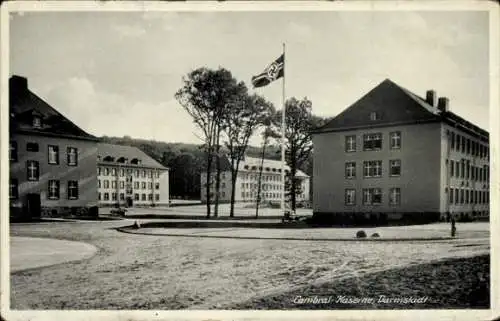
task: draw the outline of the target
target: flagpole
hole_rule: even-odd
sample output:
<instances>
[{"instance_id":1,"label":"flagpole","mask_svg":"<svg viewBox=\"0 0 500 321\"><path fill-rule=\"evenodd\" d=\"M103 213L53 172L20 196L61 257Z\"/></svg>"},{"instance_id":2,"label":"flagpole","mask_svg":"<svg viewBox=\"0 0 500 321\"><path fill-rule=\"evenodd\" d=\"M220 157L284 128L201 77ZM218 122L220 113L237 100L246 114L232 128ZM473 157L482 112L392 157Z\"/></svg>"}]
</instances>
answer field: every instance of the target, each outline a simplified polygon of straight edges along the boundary
<instances>
[{"instance_id":1,"label":"flagpole","mask_svg":"<svg viewBox=\"0 0 500 321\"><path fill-rule=\"evenodd\" d=\"M285 213L285 196L286 192L285 181L285 142L286 114L286 110L285 103L286 105L285 96L285 82L286 74L285 69L286 65L285 60L286 59L285 52L285 43L283 43L283 68L282 91L282 103L283 107L282 112L282 127L281 148L282 174L281 176L283 184L283 188L281 202L281 208Z\"/></svg>"}]
</instances>

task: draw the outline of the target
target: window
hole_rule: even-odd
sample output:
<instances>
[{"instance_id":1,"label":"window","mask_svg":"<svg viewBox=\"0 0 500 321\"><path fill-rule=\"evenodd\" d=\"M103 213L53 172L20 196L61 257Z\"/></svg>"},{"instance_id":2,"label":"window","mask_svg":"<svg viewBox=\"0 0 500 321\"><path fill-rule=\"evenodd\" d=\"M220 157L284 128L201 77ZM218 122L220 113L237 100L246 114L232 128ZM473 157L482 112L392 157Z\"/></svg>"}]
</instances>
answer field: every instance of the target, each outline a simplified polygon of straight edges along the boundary
<instances>
[{"instance_id":1,"label":"window","mask_svg":"<svg viewBox=\"0 0 500 321\"><path fill-rule=\"evenodd\" d=\"M59 164L59 150L58 146L50 145L48 147L48 163L51 164Z\"/></svg>"},{"instance_id":2,"label":"window","mask_svg":"<svg viewBox=\"0 0 500 321\"><path fill-rule=\"evenodd\" d=\"M400 188L391 188L390 191L390 205L400 205L401 203L401 192Z\"/></svg>"},{"instance_id":3,"label":"window","mask_svg":"<svg viewBox=\"0 0 500 321\"><path fill-rule=\"evenodd\" d=\"M104 180L104 188L109 188L109 181L108 180Z\"/></svg>"},{"instance_id":4,"label":"window","mask_svg":"<svg viewBox=\"0 0 500 321\"><path fill-rule=\"evenodd\" d=\"M10 141L9 146L9 160L14 162L18 160L17 146L17 142L13 141Z\"/></svg>"},{"instance_id":5,"label":"window","mask_svg":"<svg viewBox=\"0 0 500 321\"><path fill-rule=\"evenodd\" d=\"M101 167L98 167L98 175L101 175L102 170Z\"/></svg>"},{"instance_id":6,"label":"window","mask_svg":"<svg viewBox=\"0 0 500 321\"><path fill-rule=\"evenodd\" d=\"M452 204L453 204L454 200L454 190L455 189L451 188L449 190L449 203Z\"/></svg>"},{"instance_id":7,"label":"window","mask_svg":"<svg viewBox=\"0 0 500 321\"><path fill-rule=\"evenodd\" d=\"M380 133L376 133L374 134L365 134L363 137L363 149L366 150L380 150L382 147L382 134Z\"/></svg>"},{"instance_id":8,"label":"window","mask_svg":"<svg viewBox=\"0 0 500 321\"><path fill-rule=\"evenodd\" d=\"M51 199L59 199L59 196L60 184L58 180L49 180L48 183L48 198Z\"/></svg>"},{"instance_id":9,"label":"window","mask_svg":"<svg viewBox=\"0 0 500 321\"><path fill-rule=\"evenodd\" d=\"M155 183L155 188L157 191L160 187L160 184L159 183Z\"/></svg>"},{"instance_id":10,"label":"window","mask_svg":"<svg viewBox=\"0 0 500 321\"><path fill-rule=\"evenodd\" d=\"M464 204L464 190L462 189L460 189L460 204Z\"/></svg>"},{"instance_id":11,"label":"window","mask_svg":"<svg viewBox=\"0 0 500 321\"><path fill-rule=\"evenodd\" d=\"M462 160L461 165L461 178L465 178L465 162L466 161Z\"/></svg>"},{"instance_id":12,"label":"window","mask_svg":"<svg viewBox=\"0 0 500 321\"><path fill-rule=\"evenodd\" d=\"M78 199L79 192L78 191L78 181L68 181L68 199Z\"/></svg>"},{"instance_id":13,"label":"window","mask_svg":"<svg viewBox=\"0 0 500 321\"><path fill-rule=\"evenodd\" d=\"M38 181L39 179L39 163L38 161L34 161L30 160L28 161L27 162L27 177L28 181Z\"/></svg>"},{"instance_id":14,"label":"window","mask_svg":"<svg viewBox=\"0 0 500 321\"><path fill-rule=\"evenodd\" d=\"M9 188L9 198L12 199L17 199L18 197L18 180L16 179L10 179Z\"/></svg>"},{"instance_id":15,"label":"window","mask_svg":"<svg viewBox=\"0 0 500 321\"><path fill-rule=\"evenodd\" d=\"M141 197L142 201L146 201L146 194L142 194L142 199Z\"/></svg>"},{"instance_id":16,"label":"window","mask_svg":"<svg viewBox=\"0 0 500 321\"><path fill-rule=\"evenodd\" d=\"M139 189L139 186L140 188L139 182L134 182L134 187L135 189Z\"/></svg>"},{"instance_id":17,"label":"window","mask_svg":"<svg viewBox=\"0 0 500 321\"><path fill-rule=\"evenodd\" d=\"M393 149L400 149L401 147L401 132L397 131L399 132L391 132L390 135L390 148Z\"/></svg>"},{"instance_id":18,"label":"window","mask_svg":"<svg viewBox=\"0 0 500 321\"><path fill-rule=\"evenodd\" d=\"M390 160L390 176L400 176L401 174L401 161L399 160Z\"/></svg>"},{"instance_id":19,"label":"window","mask_svg":"<svg viewBox=\"0 0 500 321\"><path fill-rule=\"evenodd\" d=\"M138 178L139 176L139 170L136 170L135 173L135 177Z\"/></svg>"},{"instance_id":20,"label":"window","mask_svg":"<svg viewBox=\"0 0 500 321\"><path fill-rule=\"evenodd\" d=\"M104 200L107 201L109 200L109 193L105 192L107 193L104 193Z\"/></svg>"},{"instance_id":21,"label":"window","mask_svg":"<svg viewBox=\"0 0 500 321\"><path fill-rule=\"evenodd\" d=\"M98 183L98 188L101 188L101 181L99 178Z\"/></svg>"},{"instance_id":22,"label":"window","mask_svg":"<svg viewBox=\"0 0 500 321\"><path fill-rule=\"evenodd\" d=\"M77 148L72 147L68 147L67 150L67 164L70 166L77 166L78 160L78 153Z\"/></svg>"},{"instance_id":23,"label":"window","mask_svg":"<svg viewBox=\"0 0 500 321\"><path fill-rule=\"evenodd\" d=\"M466 153L469 154L470 154L471 150L471 143L470 139L467 139L466 142Z\"/></svg>"},{"instance_id":24,"label":"window","mask_svg":"<svg viewBox=\"0 0 500 321\"><path fill-rule=\"evenodd\" d=\"M142 172L142 177L145 178L146 176L146 172L144 169Z\"/></svg>"},{"instance_id":25,"label":"window","mask_svg":"<svg viewBox=\"0 0 500 321\"><path fill-rule=\"evenodd\" d=\"M116 168L112 168L111 176L112 174L112 176L116 176Z\"/></svg>"},{"instance_id":26,"label":"window","mask_svg":"<svg viewBox=\"0 0 500 321\"><path fill-rule=\"evenodd\" d=\"M355 152L356 150L356 136L346 136L345 139L345 151L348 152Z\"/></svg>"},{"instance_id":27,"label":"window","mask_svg":"<svg viewBox=\"0 0 500 321\"><path fill-rule=\"evenodd\" d=\"M101 198L101 194L99 191L98 196L98 200L101 201L102 197Z\"/></svg>"},{"instance_id":28,"label":"window","mask_svg":"<svg viewBox=\"0 0 500 321\"><path fill-rule=\"evenodd\" d=\"M455 165L454 167L455 163L452 159L449 163L450 165L450 176L453 177L455 172Z\"/></svg>"},{"instance_id":29,"label":"window","mask_svg":"<svg viewBox=\"0 0 500 321\"><path fill-rule=\"evenodd\" d=\"M453 132L451 132L451 149L455 149L455 133Z\"/></svg>"},{"instance_id":30,"label":"window","mask_svg":"<svg viewBox=\"0 0 500 321\"><path fill-rule=\"evenodd\" d=\"M379 114L376 112L371 112L370 115L370 120L373 121L381 119L379 118Z\"/></svg>"},{"instance_id":31,"label":"window","mask_svg":"<svg viewBox=\"0 0 500 321\"><path fill-rule=\"evenodd\" d=\"M39 147L38 143L30 142L28 142L26 146L26 150L32 152L37 152L39 151Z\"/></svg>"},{"instance_id":32,"label":"window","mask_svg":"<svg viewBox=\"0 0 500 321\"><path fill-rule=\"evenodd\" d=\"M461 152L464 153L466 152L466 141L465 137L461 137Z\"/></svg>"},{"instance_id":33,"label":"window","mask_svg":"<svg viewBox=\"0 0 500 321\"><path fill-rule=\"evenodd\" d=\"M109 176L110 170L109 172L109 168L105 168L105 172L104 170L105 174L103 175L108 176Z\"/></svg>"},{"instance_id":34,"label":"window","mask_svg":"<svg viewBox=\"0 0 500 321\"><path fill-rule=\"evenodd\" d=\"M125 182L124 181L120 181L120 187L121 189L125 188Z\"/></svg>"},{"instance_id":35,"label":"window","mask_svg":"<svg viewBox=\"0 0 500 321\"><path fill-rule=\"evenodd\" d=\"M117 193L112 193L112 200L115 201L117 200Z\"/></svg>"},{"instance_id":36,"label":"window","mask_svg":"<svg viewBox=\"0 0 500 321\"><path fill-rule=\"evenodd\" d=\"M158 170L156 173L156 178L159 178L160 177L160 173Z\"/></svg>"},{"instance_id":37,"label":"window","mask_svg":"<svg viewBox=\"0 0 500 321\"><path fill-rule=\"evenodd\" d=\"M363 204L366 205L376 205L381 204L382 200L382 193L380 188L371 188L369 189L363 189Z\"/></svg>"},{"instance_id":38,"label":"window","mask_svg":"<svg viewBox=\"0 0 500 321\"><path fill-rule=\"evenodd\" d=\"M134 195L134 199L135 201L139 201L139 194L135 193Z\"/></svg>"},{"instance_id":39,"label":"window","mask_svg":"<svg viewBox=\"0 0 500 321\"><path fill-rule=\"evenodd\" d=\"M155 200L158 201L160 200L160 195L159 194L155 194Z\"/></svg>"},{"instance_id":40,"label":"window","mask_svg":"<svg viewBox=\"0 0 500 321\"><path fill-rule=\"evenodd\" d=\"M146 182L142 182L142 183L141 186L142 184L142 189L146 189Z\"/></svg>"},{"instance_id":41,"label":"window","mask_svg":"<svg viewBox=\"0 0 500 321\"><path fill-rule=\"evenodd\" d=\"M41 128L41 118L37 116L34 116L33 119L33 124L32 122L33 128L37 128L37 129Z\"/></svg>"},{"instance_id":42,"label":"window","mask_svg":"<svg viewBox=\"0 0 500 321\"><path fill-rule=\"evenodd\" d=\"M345 165L345 177L348 179L355 178L356 174L356 163L354 162L347 162Z\"/></svg>"},{"instance_id":43,"label":"window","mask_svg":"<svg viewBox=\"0 0 500 321\"><path fill-rule=\"evenodd\" d=\"M364 162L363 171L363 175L365 178L374 177L381 177L382 175L382 161L366 161Z\"/></svg>"},{"instance_id":44,"label":"window","mask_svg":"<svg viewBox=\"0 0 500 321\"><path fill-rule=\"evenodd\" d=\"M153 189L153 183L151 182L148 183L148 188L151 189Z\"/></svg>"},{"instance_id":45,"label":"window","mask_svg":"<svg viewBox=\"0 0 500 321\"><path fill-rule=\"evenodd\" d=\"M455 199L454 203L457 204L459 204L459 190L457 189L456 188L454 192L455 194Z\"/></svg>"},{"instance_id":46,"label":"window","mask_svg":"<svg viewBox=\"0 0 500 321\"><path fill-rule=\"evenodd\" d=\"M120 175L122 178L125 174L125 173L124 169L120 169Z\"/></svg>"},{"instance_id":47,"label":"window","mask_svg":"<svg viewBox=\"0 0 500 321\"><path fill-rule=\"evenodd\" d=\"M116 181L112 181L111 184L111 186L114 190L116 188L117 184L117 182Z\"/></svg>"},{"instance_id":48,"label":"window","mask_svg":"<svg viewBox=\"0 0 500 321\"><path fill-rule=\"evenodd\" d=\"M345 205L355 205L355 190L353 189L346 189L345 192Z\"/></svg>"},{"instance_id":49,"label":"window","mask_svg":"<svg viewBox=\"0 0 500 321\"><path fill-rule=\"evenodd\" d=\"M119 198L120 196L120 200L124 200L125 198L124 193L120 193L119 196L120 194Z\"/></svg>"},{"instance_id":50,"label":"window","mask_svg":"<svg viewBox=\"0 0 500 321\"><path fill-rule=\"evenodd\" d=\"M151 201L153 200L153 194L148 194L148 200Z\"/></svg>"}]
</instances>

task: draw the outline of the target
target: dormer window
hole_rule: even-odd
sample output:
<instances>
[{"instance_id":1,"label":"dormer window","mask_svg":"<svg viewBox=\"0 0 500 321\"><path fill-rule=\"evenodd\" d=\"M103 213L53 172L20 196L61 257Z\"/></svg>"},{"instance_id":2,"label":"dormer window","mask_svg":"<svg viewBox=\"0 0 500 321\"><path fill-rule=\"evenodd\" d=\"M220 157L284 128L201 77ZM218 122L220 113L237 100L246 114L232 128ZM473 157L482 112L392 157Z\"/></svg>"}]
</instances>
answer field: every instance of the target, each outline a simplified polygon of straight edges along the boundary
<instances>
[{"instance_id":1,"label":"dormer window","mask_svg":"<svg viewBox=\"0 0 500 321\"><path fill-rule=\"evenodd\" d=\"M38 116L33 116L33 128L40 129L41 127L41 118Z\"/></svg>"},{"instance_id":2,"label":"dormer window","mask_svg":"<svg viewBox=\"0 0 500 321\"><path fill-rule=\"evenodd\" d=\"M376 112L371 112L370 115L370 119L371 121L375 121L380 119L380 115Z\"/></svg>"}]
</instances>

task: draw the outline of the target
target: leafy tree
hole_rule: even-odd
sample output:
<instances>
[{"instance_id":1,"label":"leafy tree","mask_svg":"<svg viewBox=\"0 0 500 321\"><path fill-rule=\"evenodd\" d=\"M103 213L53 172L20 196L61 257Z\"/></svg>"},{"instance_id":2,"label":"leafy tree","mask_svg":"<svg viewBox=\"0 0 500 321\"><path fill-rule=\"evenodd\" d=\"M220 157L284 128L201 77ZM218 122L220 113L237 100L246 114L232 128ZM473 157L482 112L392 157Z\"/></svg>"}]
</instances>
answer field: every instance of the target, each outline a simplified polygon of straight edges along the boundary
<instances>
[{"instance_id":1,"label":"leafy tree","mask_svg":"<svg viewBox=\"0 0 500 321\"><path fill-rule=\"evenodd\" d=\"M285 187L290 200L292 210L296 210L296 195L301 192L299 181L296 176L298 169L302 168L312 153L312 141L311 130L323 123L323 119L312 114L312 102L306 98L299 100L293 97L286 101L285 105L286 111L285 119L286 123L285 136L285 156L286 162L290 168L285 183ZM279 109L274 118L274 122L276 126L280 126L282 111Z\"/></svg>"},{"instance_id":2,"label":"leafy tree","mask_svg":"<svg viewBox=\"0 0 500 321\"><path fill-rule=\"evenodd\" d=\"M234 210L236 183L240 163L245 156L249 140L258 128L263 125L266 121L269 122L275 111L273 105L262 97L258 95L248 95L246 90L242 90L241 94L232 102L230 112L226 114L226 118L224 124L224 132L227 138L225 146L228 150L229 158L231 164L230 168L231 172L231 190L230 213L230 217L234 217Z\"/></svg>"},{"instance_id":3,"label":"leafy tree","mask_svg":"<svg viewBox=\"0 0 500 321\"><path fill-rule=\"evenodd\" d=\"M218 166L220 147L219 136L222 129L221 124L230 104L234 100L234 96L240 92L242 85L232 76L231 72L223 68L213 70L203 67L191 72L183 78L183 86L176 92L175 97L188 114L192 117L194 123L201 130L204 149L206 157L206 163L207 183L205 187L207 198L207 218L209 218L211 213L211 200L210 196L212 171L212 164L215 159ZM220 186L220 170L217 174L216 188ZM216 193L216 204L217 204L219 192L217 188Z\"/></svg>"}]
</instances>

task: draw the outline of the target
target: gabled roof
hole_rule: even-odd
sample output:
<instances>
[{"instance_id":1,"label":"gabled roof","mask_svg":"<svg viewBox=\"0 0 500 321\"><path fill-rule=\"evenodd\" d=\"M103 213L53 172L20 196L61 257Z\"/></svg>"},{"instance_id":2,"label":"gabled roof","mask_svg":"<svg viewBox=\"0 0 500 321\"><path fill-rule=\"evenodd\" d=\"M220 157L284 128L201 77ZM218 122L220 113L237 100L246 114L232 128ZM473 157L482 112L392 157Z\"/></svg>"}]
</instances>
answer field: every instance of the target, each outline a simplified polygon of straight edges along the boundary
<instances>
[{"instance_id":1,"label":"gabled roof","mask_svg":"<svg viewBox=\"0 0 500 321\"><path fill-rule=\"evenodd\" d=\"M386 79L330 121L323 126L314 130L313 133L350 130L360 128L369 128L383 126L401 125L406 124L443 121L455 126L461 127L461 129L480 136L485 140L489 136L488 132L474 125L457 115L449 111L442 111L426 102L426 100L412 92L398 85L389 79ZM374 112L380 117L376 120L370 120L370 113Z\"/></svg>"},{"instance_id":2,"label":"gabled roof","mask_svg":"<svg viewBox=\"0 0 500 321\"><path fill-rule=\"evenodd\" d=\"M38 135L44 135L61 137L86 140L97 141L96 137L87 133L35 94L28 89L26 78L18 76L11 76L9 83L10 132L24 133ZM41 128L33 128L33 116L41 117Z\"/></svg>"},{"instance_id":3,"label":"gabled roof","mask_svg":"<svg viewBox=\"0 0 500 321\"><path fill-rule=\"evenodd\" d=\"M162 169L166 170L168 169L138 148L132 146L111 144L103 143L98 143L98 156L100 160L97 162L100 164L123 164L116 161L122 157L128 160L126 166L130 167L147 168ZM114 160L110 162L104 161L104 157L111 156ZM135 164L131 163L134 158L140 160L140 164Z\"/></svg>"},{"instance_id":4,"label":"gabled roof","mask_svg":"<svg viewBox=\"0 0 500 321\"><path fill-rule=\"evenodd\" d=\"M315 132L347 130L357 128L370 127L403 123L408 122L422 122L435 121L439 119L439 115L432 110L436 108L429 105L415 95L400 87L389 79L386 79L369 92L330 121L323 126L315 130ZM377 113L379 120L370 120L370 114L373 112Z\"/></svg>"}]
</instances>

